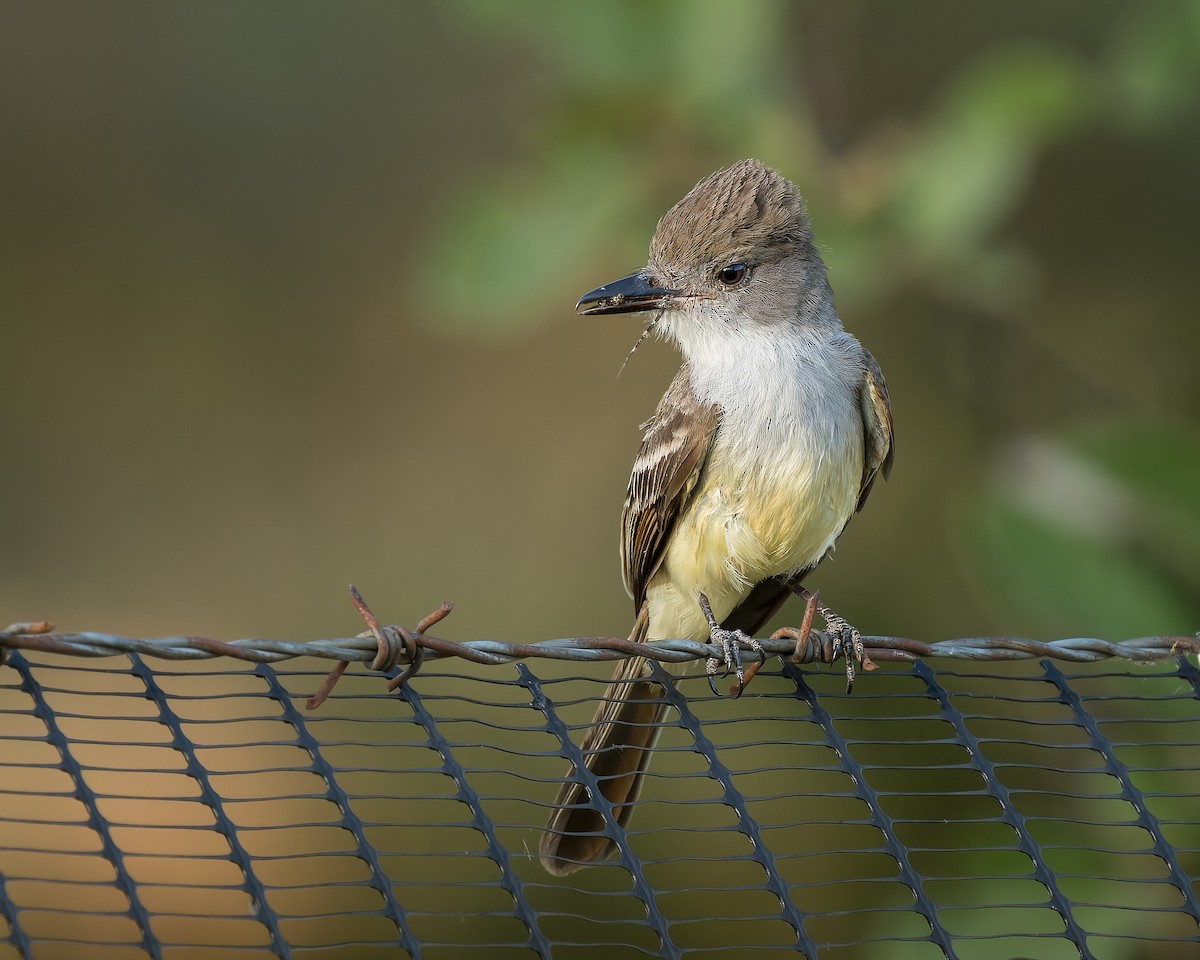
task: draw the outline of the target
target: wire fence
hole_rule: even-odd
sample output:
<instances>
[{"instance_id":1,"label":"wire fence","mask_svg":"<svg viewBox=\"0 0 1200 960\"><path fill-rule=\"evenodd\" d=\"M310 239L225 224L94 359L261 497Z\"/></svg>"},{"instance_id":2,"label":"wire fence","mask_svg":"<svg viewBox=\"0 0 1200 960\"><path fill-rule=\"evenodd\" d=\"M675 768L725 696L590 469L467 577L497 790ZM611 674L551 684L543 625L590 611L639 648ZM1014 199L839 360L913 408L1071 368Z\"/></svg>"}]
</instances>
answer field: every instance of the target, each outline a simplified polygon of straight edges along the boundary
<instances>
[{"instance_id":1,"label":"wire fence","mask_svg":"<svg viewBox=\"0 0 1200 960\"><path fill-rule=\"evenodd\" d=\"M179 661L228 657L255 663L276 663L299 657L313 657L345 663L363 663L380 672L403 666L405 680L427 661L456 658L493 667L525 659L548 659L588 663L639 656L665 663L686 663L723 657L720 646L684 639L636 642L616 637L572 637L523 644L491 640L453 641L429 635L423 628L441 620L453 607L448 602L410 631L398 626L380 626L362 605L372 629L356 636L306 641L263 639L218 640L190 635L142 639L97 632L56 633L47 621L16 623L0 631L0 659L7 647L83 657L104 657L129 654ZM1045 657L1076 662L1093 662L1114 658L1144 663L1200 652L1200 636L1153 635L1116 642L1084 637L1042 641L1013 636L956 638L929 643L902 637L863 635L868 660L912 662L924 658L947 658L982 661L1031 659ZM787 657L794 663L833 662L839 655L833 637L815 629L802 642L782 633L758 640L756 649L745 644L739 652L743 664L759 661L762 655Z\"/></svg>"},{"instance_id":2,"label":"wire fence","mask_svg":"<svg viewBox=\"0 0 1200 960\"><path fill-rule=\"evenodd\" d=\"M542 825L607 679L608 669L579 670L581 662L625 655L613 637L525 645L461 644L497 664L460 656L390 691L372 672L347 671L336 685L300 651L341 662L377 661L377 635L302 644L238 640L238 659L212 663L213 641L179 637L147 642L26 625L0 639L0 947L23 957L290 957L533 958L806 956L809 960L1143 958L1200 956L1200 762L1200 680L1193 638L1153 638L1114 645L1079 639L1046 645L1011 639L928 645L951 655L935 661L868 639L868 649L901 651L846 695L844 673L823 665L819 637L810 663L794 663L785 643L738 700L711 692L702 672L673 678L654 665L672 709L629 829L610 824L619 843L615 860L559 879L544 873L536 856ZM394 679L420 656L456 656L424 631L395 631ZM712 649L666 645L664 659L709 657ZM1020 662L980 663L983 654L1029 656ZM551 661L518 662L530 648L550 651ZM322 689L320 709L302 709Z\"/></svg>"}]
</instances>

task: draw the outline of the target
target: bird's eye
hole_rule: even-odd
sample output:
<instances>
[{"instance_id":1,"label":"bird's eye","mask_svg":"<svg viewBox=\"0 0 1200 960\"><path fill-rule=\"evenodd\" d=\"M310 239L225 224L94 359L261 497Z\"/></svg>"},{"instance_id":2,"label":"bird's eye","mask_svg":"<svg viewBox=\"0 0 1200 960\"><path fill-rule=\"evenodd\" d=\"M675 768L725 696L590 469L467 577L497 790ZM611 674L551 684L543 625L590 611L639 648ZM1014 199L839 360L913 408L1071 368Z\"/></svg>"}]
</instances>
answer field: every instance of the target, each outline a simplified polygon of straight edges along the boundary
<instances>
[{"instance_id":1,"label":"bird's eye","mask_svg":"<svg viewBox=\"0 0 1200 960\"><path fill-rule=\"evenodd\" d=\"M743 281L749 273L749 269L745 264L739 263L735 263L722 268L718 273L718 278L721 283L730 287L735 286Z\"/></svg>"}]
</instances>

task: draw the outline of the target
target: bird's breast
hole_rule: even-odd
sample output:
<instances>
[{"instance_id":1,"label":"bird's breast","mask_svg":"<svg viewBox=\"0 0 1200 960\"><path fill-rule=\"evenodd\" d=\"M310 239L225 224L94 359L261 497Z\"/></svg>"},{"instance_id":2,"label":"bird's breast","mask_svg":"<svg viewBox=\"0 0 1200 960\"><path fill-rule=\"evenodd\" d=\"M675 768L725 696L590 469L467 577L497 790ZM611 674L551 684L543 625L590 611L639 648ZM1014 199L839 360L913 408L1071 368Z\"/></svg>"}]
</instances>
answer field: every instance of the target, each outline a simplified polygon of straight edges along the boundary
<instances>
[{"instance_id":1,"label":"bird's breast","mask_svg":"<svg viewBox=\"0 0 1200 960\"><path fill-rule=\"evenodd\" d=\"M719 620L726 617L759 581L813 567L828 553L855 508L862 477L864 433L857 397L863 374L860 346L845 333L826 339L728 337L715 348L688 356L695 396L721 408L719 425L696 485L677 519L661 565L647 586L651 637L703 637L708 634L696 602L696 592L706 593Z\"/></svg>"},{"instance_id":2,"label":"bird's breast","mask_svg":"<svg viewBox=\"0 0 1200 960\"><path fill-rule=\"evenodd\" d=\"M741 430L724 422L687 514L693 527L681 540L690 541L697 560L711 562L718 554L729 576L752 586L761 580L815 565L830 548L853 511L862 474L862 431L849 410L845 416L829 417L808 423L778 415Z\"/></svg>"},{"instance_id":3,"label":"bird's breast","mask_svg":"<svg viewBox=\"0 0 1200 960\"><path fill-rule=\"evenodd\" d=\"M708 596L719 619L728 615L759 581L813 567L828 553L855 508L862 474L863 444L861 422L847 400L845 408L804 419L795 412L777 409L755 421L724 418L696 487L679 518L661 567L649 586L652 634L659 636L706 636L694 597L699 590Z\"/></svg>"}]
</instances>

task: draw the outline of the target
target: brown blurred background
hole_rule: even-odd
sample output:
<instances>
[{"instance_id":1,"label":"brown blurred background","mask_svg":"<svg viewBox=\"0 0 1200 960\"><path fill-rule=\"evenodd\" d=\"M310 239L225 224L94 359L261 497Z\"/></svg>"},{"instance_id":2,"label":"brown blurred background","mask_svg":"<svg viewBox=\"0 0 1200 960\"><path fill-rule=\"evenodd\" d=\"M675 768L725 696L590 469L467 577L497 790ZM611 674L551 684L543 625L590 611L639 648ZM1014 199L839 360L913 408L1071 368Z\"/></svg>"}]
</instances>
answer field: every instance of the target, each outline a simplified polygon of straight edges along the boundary
<instances>
[{"instance_id":1,"label":"brown blurred background","mask_svg":"<svg viewBox=\"0 0 1200 960\"><path fill-rule=\"evenodd\" d=\"M627 632L631 611L617 572L617 520L639 430L678 363L670 347L646 344L616 376L641 328L633 318L576 318L578 295L641 264L657 218L703 175L749 155L778 167L805 191L845 324L876 354L889 378L897 425L897 468L811 582L863 631L924 638L990 634L1134 636L1200 627L1200 256L1200 2L1183 0L975 3L415 2L399 3L0 3L0 437L0 616L127 634L308 639L358 632L345 585L356 582L384 621L413 623L447 597L458 603L444 636L514 640ZM490 860L456 855L481 841L424 827L463 817L420 729L365 671L354 670L310 724L411 910L422 910L420 883ZM695 675L683 683L765 825L817 820L818 828L774 830L773 841L800 875L799 908L842 911L820 880L840 870L880 876L842 854L873 848L856 808L826 802L851 788L825 771L831 748L782 680L760 677L754 698L716 701ZM550 923L605 908L579 891L628 886L616 869L551 884L530 857L563 764L509 670L433 664L415 688L432 702ZM201 826L171 848L153 828L209 822L140 686L119 661L39 668L83 753L128 852L155 851L164 865L137 883L205 882L188 844L213 840ZM280 909L311 868L272 859L290 819L337 822L343 812L286 776L295 731L250 696L239 664L155 668ZM981 856L983 805L955 793L950 731L928 719L924 682L883 669L844 701L836 669L816 684L862 762L914 768L870 773L920 827L916 846L961 843L984 878L1009 869ZM1053 772L1096 765L1092 749L1058 750L1074 731L1031 667L1006 667L968 707L985 748L1019 792L1028 762L1030 817L1048 797L1047 836L1072 829L1099 850L1086 825L1129 815L1095 811ZM661 861L659 891L704 886L702 859L741 839L684 730L667 730L635 841ZM14 764L4 849L56 845L82 816L10 670L4 763ZM536 664L538 676L587 675L552 687L568 723L584 726L609 668ZM190 913L209 938L226 936L210 917L245 914L235 878L219 903L188 888L147 903L156 914ZM1114 736L1152 745L1130 760L1135 770L1194 771L1194 728L1166 747L1160 724ZM1189 793L1144 774L1141 782L1188 852L1197 849ZM172 785L129 777L139 742L157 743ZM1183 717L1192 703L1170 678L1137 689ZM480 883L446 915L446 925L497 907ZM1126 876L1103 859L1053 862L1069 876ZM1153 708L1111 697L1121 680L1089 689L1111 716ZM284 668L293 693L311 692L319 663ZM824 940L865 936L860 914L844 912ZM1014 895L1000 880L977 898L987 918ZM723 824L697 848L670 831ZM809 875L809 845L843 848ZM711 861L723 885L743 882L727 863ZM938 836L951 819L965 827L958 841ZM77 858L51 878L78 880ZM28 915L34 894L9 886ZM59 886L35 894L58 910Z\"/></svg>"},{"instance_id":2,"label":"brown blurred background","mask_svg":"<svg viewBox=\"0 0 1200 960\"><path fill-rule=\"evenodd\" d=\"M616 375L641 327L626 318L580 320L571 309L579 294L640 264L657 218L703 175L748 155L778 167L805 191L845 323L876 354L889 378L897 425L897 469L812 582L864 631L926 638L1001 633L1120 636L1194 631L1200 622L1200 473L1196 215L1200 208L1200 5L1194 2L930 3L479 3L5 4L0 10L0 315L3 325L0 605L9 620L47 618L68 629L309 639L358 631L344 588L356 582L384 620L412 623L444 598L458 602L445 635L520 640L626 631L631 612L616 570L617 518L639 431L677 362L669 347L648 344Z\"/></svg>"}]
</instances>

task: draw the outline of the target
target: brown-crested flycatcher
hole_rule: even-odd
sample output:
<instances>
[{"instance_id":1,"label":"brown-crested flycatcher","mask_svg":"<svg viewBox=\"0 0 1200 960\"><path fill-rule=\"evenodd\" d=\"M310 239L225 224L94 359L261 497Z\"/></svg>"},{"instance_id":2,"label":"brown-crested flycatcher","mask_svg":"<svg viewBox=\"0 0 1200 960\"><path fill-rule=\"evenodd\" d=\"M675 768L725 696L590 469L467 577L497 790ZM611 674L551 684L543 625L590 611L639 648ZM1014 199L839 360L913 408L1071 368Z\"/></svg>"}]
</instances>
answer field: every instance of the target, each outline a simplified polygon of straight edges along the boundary
<instances>
[{"instance_id":1,"label":"brown-crested flycatcher","mask_svg":"<svg viewBox=\"0 0 1200 960\"><path fill-rule=\"evenodd\" d=\"M884 378L872 355L841 325L801 198L791 181L754 160L745 160L700 182L658 222L645 269L586 294L576 308L583 315L654 310L653 331L676 342L685 360L648 423L633 467L622 517L621 556L624 581L638 614L630 638L637 641L682 638L713 642L736 658L735 642L760 629L807 573L828 554L853 514L862 507L878 473L889 474L893 456L891 411ZM622 828L631 814L667 706L642 657L619 664L582 745L582 754ZM615 853L601 815L571 768L539 847L547 871L560 876ZM862 656L861 637L848 623L821 608L846 657ZM703 596L716 619L710 623L700 601Z\"/></svg>"}]
</instances>

